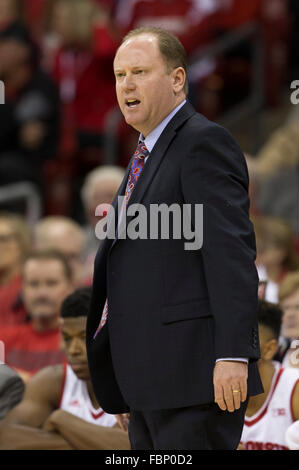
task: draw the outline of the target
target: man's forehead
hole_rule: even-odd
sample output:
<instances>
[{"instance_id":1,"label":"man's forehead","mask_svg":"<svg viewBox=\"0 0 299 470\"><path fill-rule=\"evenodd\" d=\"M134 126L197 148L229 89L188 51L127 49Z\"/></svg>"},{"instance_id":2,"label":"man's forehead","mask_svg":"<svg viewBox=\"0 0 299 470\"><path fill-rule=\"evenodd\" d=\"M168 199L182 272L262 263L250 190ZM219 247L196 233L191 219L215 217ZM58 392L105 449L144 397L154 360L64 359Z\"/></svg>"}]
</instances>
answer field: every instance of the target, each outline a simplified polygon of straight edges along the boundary
<instances>
[{"instance_id":1,"label":"man's forehead","mask_svg":"<svg viewBox=\"0 0 299 470\"><path fill-rule=\"evenodd\" d=\"M141 34L127 39L119 48L115 56L114 61L114 66L119 64L122 60L126 60L132 56L132 61L137 60L142 58L145 59L148 57L159 56L158 40L156 36L151 34Z\"/></svg>"},{"instance_id":2,"label":"man's forehead","mask_svg":"<svg viewBox=\"0 0 299 470\"><path fill-rule=\"evenodd\" d=\"M29 259L24 263L23 272L28 274L29 273L39 271L47 273L48 273L50 269L52 273L54 270L55 272L59 272L63 271L63 267L62 262L58 259L51 258L43 259L37 259L31 258L33 259Z\"/></svg>"},{"instance_id":3,"label":"man's forehead","mask_svg":"<svg viewBox=\"0 0 299 470\"><path fill-rule=\"evenodd\" d=\"M74 317L70 317L62 318L62 331L72 331L78 334L85 332L85 328L87 319L87 317L82 315L83 316Z\"/></svg>"}]
</instances>

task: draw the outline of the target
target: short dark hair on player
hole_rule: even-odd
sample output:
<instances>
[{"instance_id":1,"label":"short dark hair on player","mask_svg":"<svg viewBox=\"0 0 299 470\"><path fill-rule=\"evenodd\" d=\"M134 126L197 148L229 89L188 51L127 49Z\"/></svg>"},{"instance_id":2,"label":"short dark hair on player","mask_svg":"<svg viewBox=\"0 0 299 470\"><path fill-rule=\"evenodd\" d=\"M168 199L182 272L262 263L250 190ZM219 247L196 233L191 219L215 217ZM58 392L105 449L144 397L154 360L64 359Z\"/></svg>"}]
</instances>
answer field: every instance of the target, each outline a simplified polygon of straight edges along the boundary
<instances>
[{"instance_id":1,"label":"short dark hair on player","mask_svg":"<svg viewBox=\"0 0 299 470\"><path fill-rule=\"evenodd\" d=\"M91 296L91 287L87 286L88 287L82 287L77 289L71 294L65 298L62 304L61 309L61 318L74 318L78 317L87 316L89 308Z\"/></svg>"},{"instance_id":2,"label":"short dark hair on player","mask_svg":"<svg viewBox=\"0 0 299 470\"><path fill-rule=\"evenodd\" d=\"M258 323L263 326L267 327L273 334L275 339L278 339L280 334L282 318L283 313L279 306L262 299L259 299L258 304Z\"/></svg>"}]
</instances>

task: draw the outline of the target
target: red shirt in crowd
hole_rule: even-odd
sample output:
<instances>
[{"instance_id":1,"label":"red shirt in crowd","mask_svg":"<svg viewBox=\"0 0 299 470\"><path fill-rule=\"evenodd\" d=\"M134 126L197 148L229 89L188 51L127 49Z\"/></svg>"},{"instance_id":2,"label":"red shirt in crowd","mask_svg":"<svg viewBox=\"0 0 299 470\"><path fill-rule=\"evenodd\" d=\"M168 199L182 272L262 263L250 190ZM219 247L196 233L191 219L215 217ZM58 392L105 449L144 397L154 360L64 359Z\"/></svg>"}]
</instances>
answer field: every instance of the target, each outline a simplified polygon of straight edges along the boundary
<instances>
[{"instance_id":1,"label":"red shirt in crowd","mask_svg":"<svg viewBox=\"0 0 299 470\"><path fill-rule=\"evenodd\" d=\"M25 322L26 316L26 312L22 303L20 295L22 283L22 279L21 276L17 276L8 284L4 286L0 286L0 328L3 326L14 325L21 324Z\"/></svg>"},{"instance_id":2,"label":"red shirt in crowd","mask_svg":"<svg viewBox=\"0 0 299 470\"><path fill-rule=\"evenodd\" d=\"M179 37L188 54L197 47L211 39L215 27L215 23L219 10L221 10L221 3L217 0L208 0L204 2L196 0L120 0L116 9L116 22L118 26L126 32L132 29L144 26L155 26L167 29Z\"/></svg>"},{"instance_id":3,"label":"red shirt in crowd","mask_svg":"<svg viewBox=\"0 0 299 470\"><path fill-rule=\"evenodd\" d=\"M107 115L116 105L115 82L113 71L113 60L118 44L108 30L98 26L94 31L93 49L75 48L62 47L57 53L54 62L53 77L59 88L61 101L66 106L70 108L70 112L73 117L73 125L77 130L98 133L102 133L106 121Z\"/></svg>"},{"instance_id":4,"label":"red shirt in crowd","mask_svg":"<svg viewBox=\"0 0 299 470\"><path fill-rule=\"evenodd\" d=\"M0 328L0 339L4 344L5 363L17 371L26 382L34 373L47 366L65 363L66 359L61 346L61 332L59 328L46 331L35 331L31 322L26 324Z\"/></svg>"}]
</instances>

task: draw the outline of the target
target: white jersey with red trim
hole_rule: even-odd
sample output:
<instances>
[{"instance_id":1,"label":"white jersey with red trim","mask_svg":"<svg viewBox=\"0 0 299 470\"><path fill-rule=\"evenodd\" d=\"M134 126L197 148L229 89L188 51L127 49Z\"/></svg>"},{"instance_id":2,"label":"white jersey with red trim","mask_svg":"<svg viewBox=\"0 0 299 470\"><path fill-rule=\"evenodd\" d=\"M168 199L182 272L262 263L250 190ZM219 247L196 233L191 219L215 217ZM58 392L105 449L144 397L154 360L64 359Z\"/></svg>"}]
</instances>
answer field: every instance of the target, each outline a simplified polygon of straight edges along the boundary
<instances>
[{"instance_id":1,"label":"white jersey with red trim","mask_svg":"<svg viewBox=\"0 0 299 470\"><path fill-rule=\"evenodd\" d=\"M117 421L114 415L106 413L102 408L95 409L93 406L88 393L86 382L79 379L68 364L64 366L64 374L61 392L59 408L68 412L90 423L98 425L110 427L114 426Z\"/></svg>"},{"instance_id":2,"label":"white jersey with red trim","mask_svg":"<svg viewBox=\"0 0 299 470\"><path fill-rule=\"evenodd\" d=\"M246 416L241 439L241 443L245 450L288 450L285 439L285 434L287 429L295 420L293 415L292 406L292 399L296 384L299 382L299 370L289 368L285 369L277 362L273 361L275 370L268 396L262 406L257 413L250 417Z\"/></svg>"}]
</instances>

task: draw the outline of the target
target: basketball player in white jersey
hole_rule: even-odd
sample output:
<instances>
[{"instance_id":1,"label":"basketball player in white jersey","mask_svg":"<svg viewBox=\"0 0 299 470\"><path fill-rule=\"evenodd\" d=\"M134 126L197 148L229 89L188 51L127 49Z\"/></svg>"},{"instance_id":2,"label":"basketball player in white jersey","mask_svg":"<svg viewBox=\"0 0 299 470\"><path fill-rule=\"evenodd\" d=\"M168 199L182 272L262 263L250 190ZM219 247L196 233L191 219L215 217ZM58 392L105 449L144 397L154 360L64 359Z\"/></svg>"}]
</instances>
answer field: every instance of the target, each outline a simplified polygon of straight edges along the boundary
<instances>
[{"instance_id":1,"label":"basketball player in white jersey","mask_svg":"<svg viewBox=\"0 0 299 470\"><path fill-rule=\"evenodd\" d=\"M87 449L98 450L129 450L130 446L127 432L121 429L115 416L104 412L97 402L90 381L85 342L86 318L89 305L91 288L87 287L77 290L65 299L61 307L63 341L65 353L68 361L66 365L50 366L39 371L28 383L23 399L20 404L10 411L0 423L0 449L70 449L83 450Z\"/></svg>"},{"instance_id":2,"label":"basketball player in white jersey","mask_svg":"<svg viewBox=\"0 0 299 470\"><path fill-rule=\"evenodd\" d=\"M288 368L284 369L280 363L272 360L275 354L277 349L281 325L282 312L278 306L263 300L259 300L259 308L258 317L261 358L259 361L259 370L265 393L249 398L239 450L288 450L285 435L287 430L292 423L299 419L299 370Z\"/></svg>"},{"instance_id":3,"label":"basketball player in white jersey","mask_svg":"<svg viewBox=\"0 0 299 470\"><path fill-rule=\"evenodd\" d=\"M282 349L282 363L284 367L293 367L299 369L299 271L297 270L286 275L280 285L279 292L279 303L283 311L282 326L282 335L286 343L287 348L284 352Z\"/></svg>"}]
</instances>

